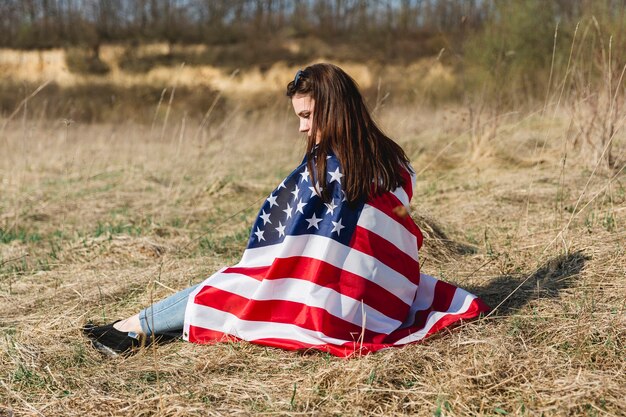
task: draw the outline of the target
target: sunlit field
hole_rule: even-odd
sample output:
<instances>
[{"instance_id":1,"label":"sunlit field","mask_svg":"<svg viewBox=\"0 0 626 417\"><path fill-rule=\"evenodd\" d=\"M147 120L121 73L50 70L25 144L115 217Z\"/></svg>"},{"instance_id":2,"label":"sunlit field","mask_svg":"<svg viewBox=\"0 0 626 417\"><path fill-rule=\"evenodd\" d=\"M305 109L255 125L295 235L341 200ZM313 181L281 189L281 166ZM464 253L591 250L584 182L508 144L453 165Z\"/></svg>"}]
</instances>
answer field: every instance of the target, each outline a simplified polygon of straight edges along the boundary
<instances>
[{"instance_id":1,"label":"sunlit field","mask_svg":"<svg viewBox=\"0 0 626 417\"><path fill-rule=\"evenodd\" d=\"M204 346L178 342L144 350L129 358L109 359L92 349L78 328L88 321L106 322L121 318L238 260L261 202L303 157L304 145L288 100L279 99L274 107L258 112L234 111L222 120L202 126L179 117L149 125L77 123L16 117L4 124L0 139L0 415L192 415L251 414L492 416L497 415L623 415L625 409L626 275L626 140L621 124L611 139L614 162L611 168L576 143L571 114L562 109L501 116L496 126L485 115L478 127L467 110L459 107L433 109L380 105L375 114L384 130L406 149L418 174L411 213L426 234L422 257L423 271L473 291L495 309L488 316L447 331L423 343L345 360L317 352L290 352L243 343Z\"/></svg>"}]
</instances>

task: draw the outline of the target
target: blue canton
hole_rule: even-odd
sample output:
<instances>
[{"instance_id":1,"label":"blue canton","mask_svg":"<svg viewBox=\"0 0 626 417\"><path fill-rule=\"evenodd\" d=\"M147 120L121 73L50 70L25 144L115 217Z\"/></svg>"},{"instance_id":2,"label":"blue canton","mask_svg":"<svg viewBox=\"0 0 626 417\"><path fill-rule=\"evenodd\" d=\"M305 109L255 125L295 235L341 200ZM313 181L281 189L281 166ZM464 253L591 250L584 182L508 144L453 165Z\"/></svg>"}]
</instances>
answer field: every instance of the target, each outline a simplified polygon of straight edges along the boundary
<instances>
[{"instance_id":1,"label":"blue canton","mask_svg":"<svg viewBox=\"0 0 626 417\"><path fill-rule=\"evenodd\" d=\"M286 236L307 234L323 236L333 239L345 245L349 244L355 229L358 219L363 207L363 203L348 205L341 184L343 177L338 159L333 155L328 155L327 160L327 171L326 186L330 188L331 200L325 204L320 197L321 191L318 181L314 181L316 176L308 171L306 158L270 195L265 201L253 226L247 248L254 248L283 243Z\"/></svg>"}]
</instances>

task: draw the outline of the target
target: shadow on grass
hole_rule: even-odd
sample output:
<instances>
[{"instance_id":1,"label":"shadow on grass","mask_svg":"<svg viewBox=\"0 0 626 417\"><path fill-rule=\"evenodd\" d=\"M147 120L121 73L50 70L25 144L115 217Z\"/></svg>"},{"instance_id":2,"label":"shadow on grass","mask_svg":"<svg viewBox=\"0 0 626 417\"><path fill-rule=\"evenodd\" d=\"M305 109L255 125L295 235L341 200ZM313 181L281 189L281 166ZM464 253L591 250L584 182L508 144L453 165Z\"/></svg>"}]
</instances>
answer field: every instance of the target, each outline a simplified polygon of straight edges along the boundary
<instances>
[{"instance_id":1,"label":"shadow on grass","mask_svg":"<svg viewBox=\"0 0 626 417\"><path fill-rule=\"evenodd\" d=\"M562 290L571 287L583 269L586 262L590 258L581 251L576 252L552 258L539 268L524 282L528 275L516 276L501 276L494 279L486 286L465 288L480 298L493 308L499 305L510 293L516 292L498 308L496 315L507 315L519 309L534 299L551 298L557 297ZM521 288L515 290L521 284Z\"/></svg>"}]
</instances>

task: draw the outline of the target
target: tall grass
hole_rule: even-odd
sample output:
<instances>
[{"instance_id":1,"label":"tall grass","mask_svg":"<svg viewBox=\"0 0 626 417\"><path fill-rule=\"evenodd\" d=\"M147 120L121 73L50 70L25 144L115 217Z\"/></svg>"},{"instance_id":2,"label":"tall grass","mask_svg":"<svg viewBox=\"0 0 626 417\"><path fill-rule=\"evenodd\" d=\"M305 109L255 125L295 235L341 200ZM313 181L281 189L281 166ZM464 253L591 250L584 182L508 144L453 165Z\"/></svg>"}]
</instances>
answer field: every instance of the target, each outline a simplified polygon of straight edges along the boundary
<instances>
[{"instance_id":1,"label":"tall grass","mask_svg":"<svg viewBox=\"0 0 626 417\"><path fill-rule=\"evenodd\" d=\"M90 348L77 329L88 319L107 321L127 315L238 260L259 203L300 159L304 146L287 101L276 101L276 107L257 112L233 111L225 125L210 117L198 136L196 122L171 114L165 129L135 124L64 125L29 119L16 119L6 125L0 156L0 227L4 241L0 245L0 371L0 405L14 414L103 415L132 413L139 415L241 414L450 415L618 415L623 408L624 290L626 195L619 185L625 178L622 170L607 189L607 179L584 170L579 156L570 154L566 171L561 170L562 143L544 138L564 137L571 121L564 109L547 120L541 113L501 118L489 155L470 161L468 113L464 106L439 109L383 103L375 113L381 124L407 151L418 174L412 213L427 236L421 256L423 270L472 290L498 309L487 319L469 323L422 344L347 361L322 354L286 352L243 343L201 346L175 342L121 361L102 358ZM557 192L566 217L553 217ZM615 149L624 150L626 139L619 131L614 140ZM519 227L521 217L528 223L522 231ZM557 235L559 245L550 244Z\"/></svg>"}]
</instances>

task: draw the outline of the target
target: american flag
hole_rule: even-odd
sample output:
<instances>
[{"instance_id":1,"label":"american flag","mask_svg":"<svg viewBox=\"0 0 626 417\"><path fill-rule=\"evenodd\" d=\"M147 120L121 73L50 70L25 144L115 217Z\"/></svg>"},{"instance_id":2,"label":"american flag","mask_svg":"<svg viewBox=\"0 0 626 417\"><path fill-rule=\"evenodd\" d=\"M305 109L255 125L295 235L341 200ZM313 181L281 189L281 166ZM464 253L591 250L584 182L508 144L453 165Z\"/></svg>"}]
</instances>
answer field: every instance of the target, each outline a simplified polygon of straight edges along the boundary
<instances>
[{"instance_id":1,"label":"american flag","mask_svg":"<svg viewBox=\"0 0 626 417\"><path fill-rule=\"evenodd\" d=\"M472 319L488 309L477 297L452 285L420 273L418 251L422 243L422 234L410 216L399 215L396 208L403 206L408 210L412 194L413 174L406 170L404 186L357 204L347 202L341 186L343 175L338 159L332 154L327 159L327 185L331 198L329 202L322 201L320 184L308 170L306 158L266 199L252 228L249 241L241 260L237 265L220 270L206 280L190 295L186 310L183 337L192 342L201 343L240 340L287 349L317 349L339 356L352 356L419 341L439 330L462 319Z\"/></svg>"}]
</instances>

